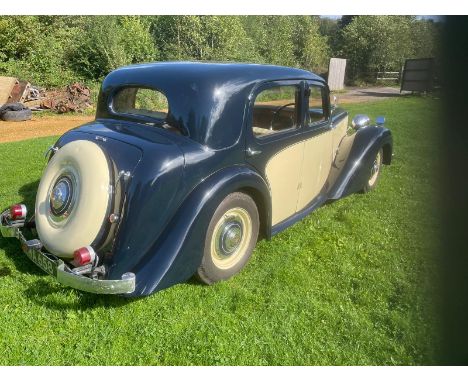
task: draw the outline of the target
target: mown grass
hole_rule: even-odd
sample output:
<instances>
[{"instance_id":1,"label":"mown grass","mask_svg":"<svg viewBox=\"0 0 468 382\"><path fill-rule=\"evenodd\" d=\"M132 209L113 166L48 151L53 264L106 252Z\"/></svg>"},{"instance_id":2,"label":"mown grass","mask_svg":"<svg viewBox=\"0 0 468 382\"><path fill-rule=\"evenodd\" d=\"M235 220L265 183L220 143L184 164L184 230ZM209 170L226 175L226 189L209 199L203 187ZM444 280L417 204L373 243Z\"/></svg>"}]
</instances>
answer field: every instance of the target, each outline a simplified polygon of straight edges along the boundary
<instances>
[{"instance_id":1,"label":"mown grass","mask_svg":"<svg viewBox=\"0 0 468 382\"><path fill-rule=\"evenodd\" d=\"M405 97L388 101L346 106L351 113L364 112L373 117L384 114L394 135L394 163L384 170L376 190L368 195L356 194L321 208L302 221L268 241L259 242L251 260L243 272L231 280L209 287L190 282L178 285L143 299L129 300L117 297L91 295L63 287L44 274L23 255L15 239L0 239L0 363L4 365L69 365L73 364L114 365L130 364L287 365L359 365L430 364L435 362L434 350L438 341L433 296L437 294L437 276L434 254L438 241L439 224L433 212L437 193L437 158L440 154L437 142L437 100ZM31 209L36 187L45 163L42 152L56 139L51 137L0 145L0 208L25 199Z\"/></svg>"}]
</instances>

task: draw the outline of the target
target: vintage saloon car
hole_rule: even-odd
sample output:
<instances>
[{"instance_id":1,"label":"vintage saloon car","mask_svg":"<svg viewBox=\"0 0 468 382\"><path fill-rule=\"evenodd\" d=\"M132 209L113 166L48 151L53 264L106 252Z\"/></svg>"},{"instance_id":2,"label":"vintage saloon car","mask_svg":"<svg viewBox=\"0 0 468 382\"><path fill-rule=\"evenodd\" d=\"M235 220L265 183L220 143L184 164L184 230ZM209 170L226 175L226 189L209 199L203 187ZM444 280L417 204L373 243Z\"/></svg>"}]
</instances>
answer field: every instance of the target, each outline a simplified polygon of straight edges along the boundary
<instances>
[{"instance_id":1,"label":"vintage saloon car","mask_svg":"<svg viewBox=\"0 0 468 382\"><path fill-rule=\"evenodd\" d=\"M379 117L374 125L365 115L358 115L349 128L347 112L330 104L329 90L324 80L308 71L278 66L248 64L175 62L134 65L114 70L104 79L98 101L96 119L63 135L48 152L50 157L38 188L34 214L28 219L25 205L15 205L1 214L2 236L18 238L29 258L63 284L88 292L123 294L129 296L146 295L196 276L203 282L209 284L228 278L240 271L248 260L259 238L270 238L328 201L341 198L351 193L374 189L383 164L390 164L392 153L392 136ZM37 234L38 239L27 240L23 233L26 228Z\"/></svg>"}]
</instances>

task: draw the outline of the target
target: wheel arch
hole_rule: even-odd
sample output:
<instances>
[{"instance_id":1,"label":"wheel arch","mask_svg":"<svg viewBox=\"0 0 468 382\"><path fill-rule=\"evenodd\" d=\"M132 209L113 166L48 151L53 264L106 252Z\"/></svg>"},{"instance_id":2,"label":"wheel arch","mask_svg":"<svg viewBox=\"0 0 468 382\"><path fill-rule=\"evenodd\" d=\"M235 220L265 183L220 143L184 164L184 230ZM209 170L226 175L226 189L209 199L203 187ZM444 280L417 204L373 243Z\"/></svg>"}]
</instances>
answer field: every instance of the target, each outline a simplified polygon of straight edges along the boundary
<instances>
[{"instance_id":1,"label":"wheel arch","mask_svg":"<svg viewBox=\"0 0 468 382\"><path fill-rule=\"evenodd\" d=\"M212 174L201 182L186 197L160 237L153 247L148 249L142 259L132 270L137 276L136 290L132 295L146 295L184 281L193 276L201 262L204 244L204 240L200 240L204 233L213 213L221 201L228 195L241 190L253 198L257 206L262 205L259 209L259 218L261 213L264 221L268 222L269 213L268 208L269 189L262 177L253 169L248 166L238 165L225 168Z\"/></svg>"},{"instance_id":2,"label":"wheel arch","mask_svg":"<svg viewBox=\"0 0 468 382\"><path fill-rule=\"evenodd\" d=\"M386 143L382 146L383 150L383 164L388 165L390 165L392 160L392 144L390 143Z\"/></svg>"},{"instance_id":3,"label":"wheel arch","mask_svg":"<svg viewBox=\"0 0 468 382\"><path fill-rule=\"evenodd\" d=\"M271 221L270 216L271 206L271 202L269 203L265 200L265 196L262 192L257 189L253 187L244 187L237 190L237 192L241 192L246 194L250 196L254 201L257 207L259 215L259 220L260 224L259 231L259 240L266 238L267 239L271 239Z\"/></svg>"},{"instance_id":4,"label":"wheel arch","mask_svg":"<svg viewBox=\"0 0 468 382\"><path fill-rule=\"evenodd\" d=\"M361 189L367 180L367 174L366 169L369 168L377 153L382 147L383 151L383 164L390 164L392 156L393 139L390 130L383 127L375 126L369 126L364 129L360 129L352 135L345 137L340 145L338 153L340 157L339 161L330 173L328 179L329 183L328 196L329 199L338 199L357 191Z\"/></svg>"}]
</instances>

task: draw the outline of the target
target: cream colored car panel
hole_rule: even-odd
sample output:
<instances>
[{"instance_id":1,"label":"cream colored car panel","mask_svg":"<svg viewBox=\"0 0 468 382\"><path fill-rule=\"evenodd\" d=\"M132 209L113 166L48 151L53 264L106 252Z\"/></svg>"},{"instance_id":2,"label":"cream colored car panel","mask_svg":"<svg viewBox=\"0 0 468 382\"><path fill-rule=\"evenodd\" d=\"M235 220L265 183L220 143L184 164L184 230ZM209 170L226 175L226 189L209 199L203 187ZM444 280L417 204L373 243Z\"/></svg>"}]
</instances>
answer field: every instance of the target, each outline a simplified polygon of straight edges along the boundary
<instances>
[{"instance_id":1,"label":"cream colored car panel","mask_svg":"<svg viewBox=\"0 0 468 382\"><path fill-rule=\"evenodd\" d=\"M304 152L304 158L302 166L301 181L301 186L296 208L296 212L301 210L317 196L323 187L328 176L330 170L332 158L332 140L333 138L332 131L327 130L323 133L315 136L305 141Z\"/></svg>"},{"instance_id":2,"label":"cream colored car panel","mask_svg":"<svg viewBox=\"0 0 468 382\"><path fill-rule=\"evenodd\" d=\"M330 130L294 145L282 151L271 158L267 165L266 174L272 193L272 225L279 223L307 206L320 192L324 186L329 174L331 166L341 141L346 134L348 123L347 117Z\"/></svg>"},{"instance_id":3,"label":"cream colored car panel","mask_svg":"<svg viewBox=\"0 0 468 382\"><path fill-rule=\"evenodd\" d=\"M44 172L40 182L36 198L36 226L39 237L46 248L55 255L66 258L72 258L75 250L91 244L97 236L105 219L109 201L109 190L110 178L107 160L103 151L98 145L92 142L83 140L77 140L65 145L53 156ZM77 198L73 209L68 217L58 224L50 220L50 194L57 179L66 171L73 171L78 183Z\"/></svg>"},{"instance_id":4,"label":"cream colored car panel","mask_svg":"<svg viewBox=\"0 0 468 382\"><path fill-rule=\"evenodd\" d=\"M344 136L345 136L348 128L348 116L347 116L341 120L337 125L336 124L332 130L333 138L333 156L335 157L341 141Z\"/></svg>"},{"instance_id":5,"label":"cream colored car panel","mask_svg":"<svg viewBox=\"0 0 468 382\"><path fill-rule=\"evenodd\" d=\"M292 215L296 212L296 208L299 191L298 188L300 181L302 162L305 142L299 142L279 152L275 155L271 157L266 166L266 174L267 180L270 186L272 201L272 225L279 223Z\"/></svg>"}]
</instances>

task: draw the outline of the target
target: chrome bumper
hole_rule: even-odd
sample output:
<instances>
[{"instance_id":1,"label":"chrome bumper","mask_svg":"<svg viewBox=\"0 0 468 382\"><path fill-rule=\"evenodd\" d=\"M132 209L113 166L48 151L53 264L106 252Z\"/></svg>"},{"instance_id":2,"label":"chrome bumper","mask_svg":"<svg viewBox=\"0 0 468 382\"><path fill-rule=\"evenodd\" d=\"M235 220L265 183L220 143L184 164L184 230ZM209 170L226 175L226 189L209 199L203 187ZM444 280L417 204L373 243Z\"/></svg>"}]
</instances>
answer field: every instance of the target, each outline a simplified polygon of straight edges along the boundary
<instances>
[{"instance_id":1,"label":"chrome bumper","mask_svg":"<svg viewBox=\"0 0 468 382\"><path fill-rule=\"evenodd\" d=\"M123 274L121 280L108 280L94 279L76 274L60 259L52 255L42 251L42 244L38 239L26 240L21 230L24 225L24 221L16 222L14 221L10 222L5 218L6 213L0 214L0 232L3 237L15 237L20 241L22 249L29 259L47 273L55 277L58 282L64 285L69 286L82 291L99 294L121 294L132 293L135 289L135 276L132 272Z\"/></svg>"}]
</instances>

